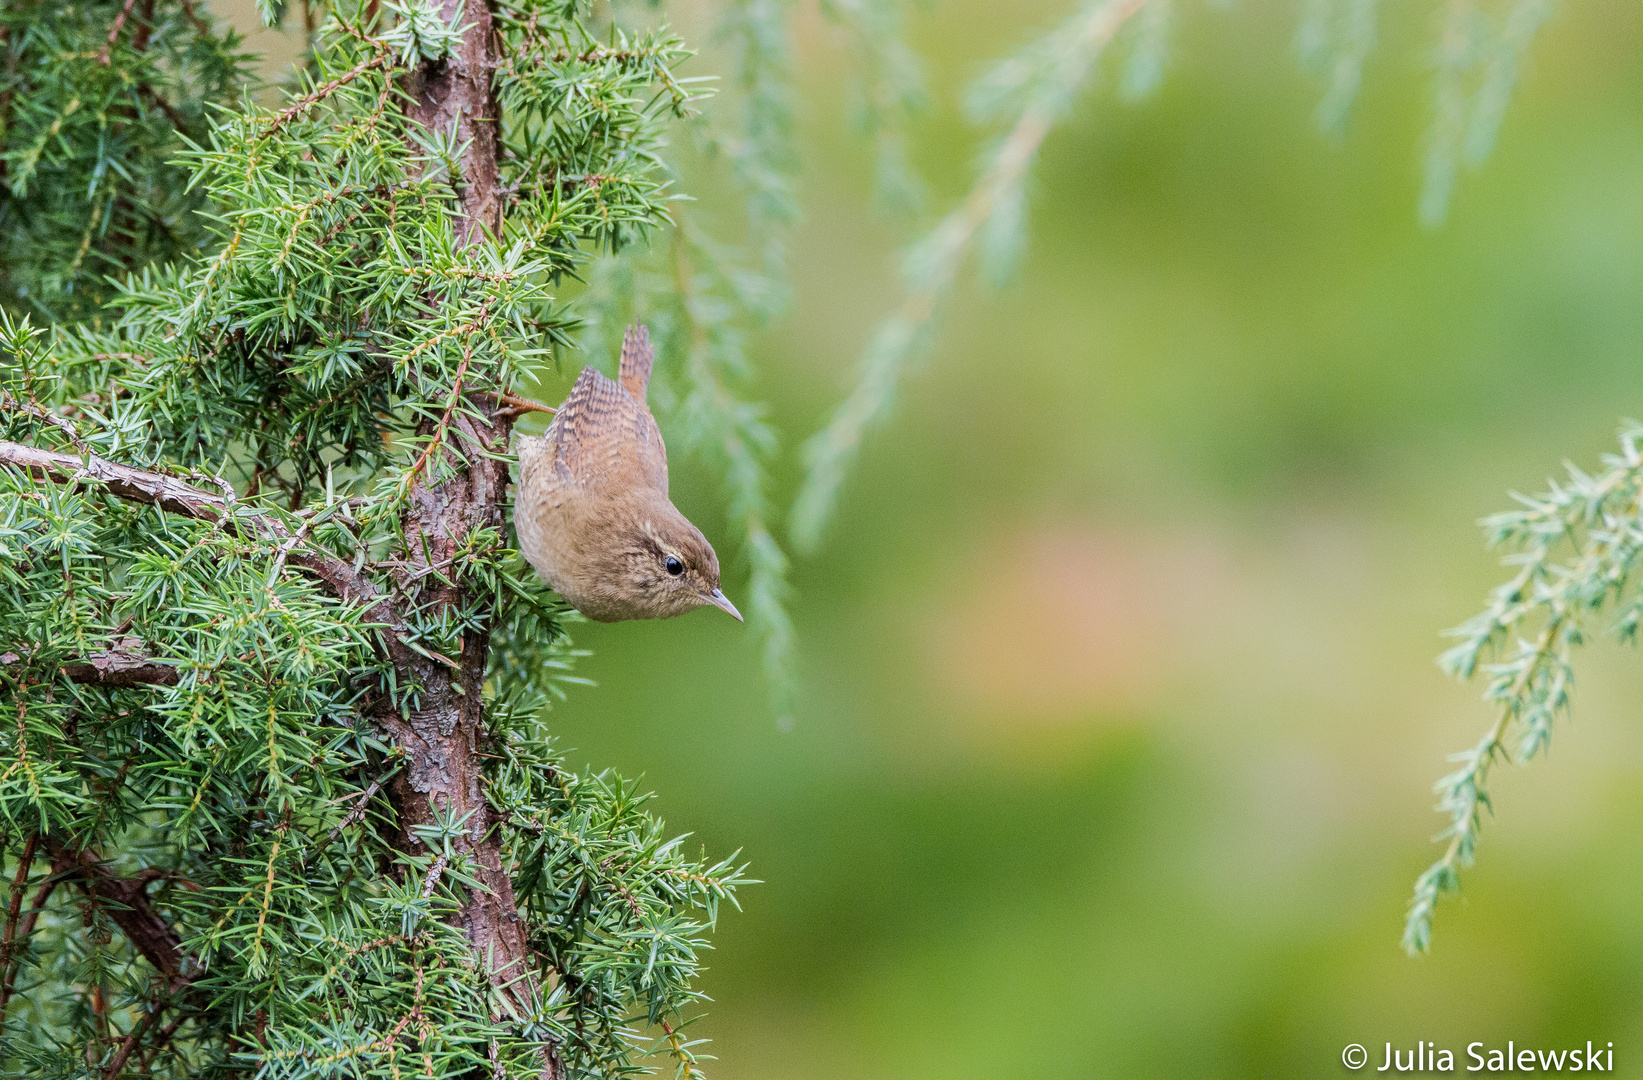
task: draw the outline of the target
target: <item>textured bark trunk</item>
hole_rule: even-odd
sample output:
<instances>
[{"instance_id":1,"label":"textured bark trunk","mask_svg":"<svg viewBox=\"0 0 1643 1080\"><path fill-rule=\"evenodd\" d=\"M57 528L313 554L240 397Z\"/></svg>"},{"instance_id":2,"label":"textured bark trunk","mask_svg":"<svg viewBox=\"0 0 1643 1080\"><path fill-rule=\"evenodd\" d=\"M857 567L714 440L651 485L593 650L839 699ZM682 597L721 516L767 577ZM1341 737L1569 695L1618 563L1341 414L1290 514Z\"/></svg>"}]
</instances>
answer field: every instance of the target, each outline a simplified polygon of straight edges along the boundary
<instances>
[{"instance_id":1,"label":"textured bark trunk","mask_svg":"<svg viewBox=\"0 0 1643 1080\"><path fill-rule=\"evenodd\" d=\"M461 160L460 194L465 222L461 239L473 243L483 230L494 232L500 229L502 202L497 162L498 108L492 88L492 75L497 63L492 18L484 0L442 0L440 7L447 21L458 19L467 27L460 44L448 59L437 64L423 64L414 74L408 89L413 99L406 113L429 130L445 133L456 124L459 145L466 144Z\"/></svg>"},{"instance_id":2,"label":"textured bark trunk","mask_svg":"<svg viewBox=\"0 0 1643 1080\"><path fill-rule=\"evenodd\" d=\"M537 970L528 950L526 926L518 911L508 871L502 860L495 813L484 796L481 755L486 742L482 688L489 647L488 631L466 633L454 668L404 650L395 658L402 678L412 678L424 688L419 710L384 720L389 732L407 753L407 765L390 784L405 845L413 852L421 847L410 830L431 821L435 812L466 821L458 851L472 856L483 890L469 890L459 919L505 1008L523 1016L533 1011L540 999ZM503 528L503 502L509 477L507 466L484 455L505 451L512 423L492 396L468 395L467 404L484 420L454 414L435 458L455 452L463 467L444 483L429 483L438 461L428 461L409 493L404 525L417 592L414 602L430 613L464 602L463 584L450 565L456 548L474 528ZM445 133L456 127L458 145L464 145L458 181L463 218L458 235L464 243L475 243L500 230L502 205L497 160L498 107L491 86L496 57L491 15L482 0L443 0L444 16L467 26L460 44L445 62L424 65L409 79L409 116L431 131ZM560 1072L555 1054L548 1053L543 1062L543 1077L554 1080Z\"/></svg>"},{"instance_id":3,"label":"textured bark trunk","mask_svg":"<svg viewBox=\"0 0 1643 1080\"><path fill-rule=\"evenodd\" d=\"M479 957L504 998L521 1014L530 1012L536 1003L536 973L528 952L525 923L518 915L510 878L502 863L495 816L483 793L481 753L486 741L482 687L488 651L488 632L470 632L464 636L455 668L411 653L400 660L401 679L412 678L424 688L418 710L384 720L389 732L407 753L407 765L390 784L405 842L414 851L420 845L409 829L430 822L436 810L449 818L469 815L461 848L474 857L478 877L488 891L470 891L460 917ZM482 447L497 453L506 448L506 424L476 425L458 416L447 434L471 464L452 479L434 486L417 482L410 493L404 528L411 552L412 574L430 567L413 601L431 617L440 607L463 603L463 584L451 569L454 550L474 528L503 526L502 500L508 480L507 466L477 453Z\"/></svg>"}]
</instances>

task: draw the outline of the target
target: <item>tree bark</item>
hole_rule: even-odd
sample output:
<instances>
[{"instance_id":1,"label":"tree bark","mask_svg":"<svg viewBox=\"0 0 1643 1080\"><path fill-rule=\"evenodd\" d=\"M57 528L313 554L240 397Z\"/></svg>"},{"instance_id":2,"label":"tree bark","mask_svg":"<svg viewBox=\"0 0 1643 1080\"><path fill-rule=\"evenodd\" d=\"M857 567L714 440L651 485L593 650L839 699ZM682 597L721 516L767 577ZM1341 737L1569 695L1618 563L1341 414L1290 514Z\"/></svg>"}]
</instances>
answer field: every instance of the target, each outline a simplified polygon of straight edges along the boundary
<instances>
[{"instance_id":1,"label":"tree bark","mask_svg":"<svg viewBox=\"0 0 1643 1080\"><path fill-rule=\"evenodd\" d=\"M500 233L503 204L497 158L499 114L491 79L497 63L496 43L491 14L483 0L442 0L438 5L446 22L458 20L467 28L448 60L420 65L412 74L408 90L413 101L407 106L407 116L431 131L445 133L455 124L458 145L465 145L460 162L462 176L458 178L463 217L460 238L464 243L476 242L484 232Z\"/></svg>"},{"instance_id":2,"label":"tree bark","mask_svg":"<svg viewBox=\"0 0 1643 1080\"><path fill-rule=\"evenodd\" d=\"M508 870L502 859L497 816L485 798L481 757L487 738L482 690L489 648L488 629L464 635L455 668L413 653L397 663L403 680L410 677L422 688L418 709L384 719L392 737L407 750L407 765L388 786L399 816L402 842L412 851L421 844L410 830L441 813L449 820L467 818L457 852L471 856L482 890L469 890L459 918L505 1009L523 1017L534 1012L539 1002L538 975L528 947L526 922L519 916ZM417 571L449 567L457 547L476 528L503 529L503 502L509 477L507 466L487 455L506 451L512 418L493 394L469 393L432 453L451 455L458 469L454 477L434 485L435 461L420 471L409 492L403 524L418 607L433 617L441 607L456 607L469 599L458 574ZM478 243L500 232L503 204L497 160L498 107L492 88L496 40L489 11L480 0L442 0L442 14L467 26L460 43L447 60L422 66L410 76L408 116L433 132L457 131L457 144L464 145L457 182L462 216L457 235L464 244ZM553 1078L560 1072L555 1054L544 1059L544 1077ZM428 423L424 433L433 435L438 425Z\"/></svg>"}]
</instances>

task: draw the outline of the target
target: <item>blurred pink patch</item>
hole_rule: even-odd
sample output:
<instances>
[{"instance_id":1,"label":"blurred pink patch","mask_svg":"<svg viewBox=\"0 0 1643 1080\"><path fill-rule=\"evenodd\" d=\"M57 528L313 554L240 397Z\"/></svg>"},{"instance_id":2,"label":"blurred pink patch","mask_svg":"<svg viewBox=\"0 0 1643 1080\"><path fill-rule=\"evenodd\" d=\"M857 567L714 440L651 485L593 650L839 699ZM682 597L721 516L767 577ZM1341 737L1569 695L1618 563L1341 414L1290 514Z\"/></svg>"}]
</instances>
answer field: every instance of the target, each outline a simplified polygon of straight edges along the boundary
<instances>
[{"instance_id":1,"label":"blurred pink patch","mask_svg":"<svg viewBox=\"0 0 1643 1080\"><path fill-rule=\"evenodd\" d=\"M1207 616L1193 598L1225 591L1223 564L1212 545L1177 535L1146 535L1090 525L1061 524L1002 537L962 559L964 566L991 568L985 575L969 575L975 583L929 625L926 639L934 685L966 712L979 713L992 725L1085 726L1093 719L1111 722L1154 707L1180 641L1170 631L1186 618Z\"/></svg>"}]
</instances>

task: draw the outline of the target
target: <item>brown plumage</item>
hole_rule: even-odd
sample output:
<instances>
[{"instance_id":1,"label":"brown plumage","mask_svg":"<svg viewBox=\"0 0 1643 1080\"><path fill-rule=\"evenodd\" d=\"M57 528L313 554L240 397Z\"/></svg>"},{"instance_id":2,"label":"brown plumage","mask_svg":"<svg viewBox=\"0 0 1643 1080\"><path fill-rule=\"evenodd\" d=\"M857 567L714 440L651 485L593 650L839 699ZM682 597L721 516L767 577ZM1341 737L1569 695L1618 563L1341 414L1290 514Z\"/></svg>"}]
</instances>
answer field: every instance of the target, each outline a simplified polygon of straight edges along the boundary
<instances>
[{"instance_id":1,"label":"brown plumage","mask_svg":"<svg viewBox=\"0 0 1643 1080\"><path fill-rule=\"evenodd\" d=\"M665 446L645 399L654 357L645 326L630 326L623 341L618 384L592 367L584 367L544 436L519 438L520 471L514 518L521 549L538 574L576 609L598 621L670 617L708 603L742 618L720 589L719 565L711 544L670 502Z\"/></svg>"}]
</instances>

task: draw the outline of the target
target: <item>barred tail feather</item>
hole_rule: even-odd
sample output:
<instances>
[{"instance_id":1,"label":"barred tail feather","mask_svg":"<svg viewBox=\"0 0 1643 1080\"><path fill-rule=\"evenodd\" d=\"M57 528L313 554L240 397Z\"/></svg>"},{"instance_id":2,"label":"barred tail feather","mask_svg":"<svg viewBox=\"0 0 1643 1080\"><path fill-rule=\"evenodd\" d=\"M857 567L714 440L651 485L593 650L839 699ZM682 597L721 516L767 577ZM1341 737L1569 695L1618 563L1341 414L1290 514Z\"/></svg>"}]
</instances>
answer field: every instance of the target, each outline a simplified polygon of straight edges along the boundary
<instances>
[{"instance_id":1,"label":"barred tail feather","mask_svg":"<svg viewBox=\"0 0 1643 1080\"><path fill-rule=\"evenodd\" d=\"M636 324L626 329L620 361L619 380L624 389L640 404L645 404L648 384L652 372L654 352L649 340L648 329L644 324Z\"/></svg>"}]
</instances>

